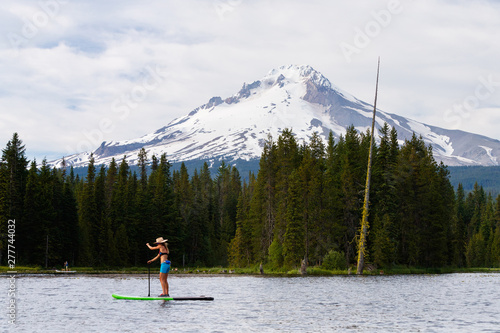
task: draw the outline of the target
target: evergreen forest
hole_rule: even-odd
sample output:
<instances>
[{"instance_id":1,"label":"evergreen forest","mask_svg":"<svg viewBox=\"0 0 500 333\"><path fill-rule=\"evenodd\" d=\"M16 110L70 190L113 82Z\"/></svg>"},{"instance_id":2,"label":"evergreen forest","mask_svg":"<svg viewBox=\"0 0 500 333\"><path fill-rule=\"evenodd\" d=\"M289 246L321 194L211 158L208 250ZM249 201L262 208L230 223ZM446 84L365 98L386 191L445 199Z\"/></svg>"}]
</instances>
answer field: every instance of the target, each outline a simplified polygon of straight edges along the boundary
<instances>
[{"instance_id":1,"label":"evergreen forest","mask_svg":"<svg viewBox=\"0 0 500 333\"><path fill-rule=\"evenodd\" d=\"M110 267L146 266L147 260L155 256L146 246L160 236L168 239L173 267L198 266L252 267L260 264L273 269L293 269L305 264L330 269L343 269L356 264L358 240L371 133L360 133L352 126L336 142L331 132L326 143L315 133L306 144L297 142L291 129L285 129L278 138L268 137L264 145L257 174L240 175L237 168L223 162L213 175L207 163L190 174L184 164L173 172L166 155L149 156L143 148L138 156L138 168L132 171L125 156L119 161L112 160L109 165L95 165L92 157L85 177L75 176L72 167L52 168L46 162L28 161L23 143L16 132L3 150L0 165L0 264L7 265L8 250L15 246L16 264L60 268L65 260L73 266ZM454 191L446 166L434 160L431 147L415 135L400 146L395 130L385 124L374 151L367 245L366 263L378 268L397 266L425 267L500 267L500 196L494 198L477 184L467 195L461 183Z\"/></svg>"}]
</instances>

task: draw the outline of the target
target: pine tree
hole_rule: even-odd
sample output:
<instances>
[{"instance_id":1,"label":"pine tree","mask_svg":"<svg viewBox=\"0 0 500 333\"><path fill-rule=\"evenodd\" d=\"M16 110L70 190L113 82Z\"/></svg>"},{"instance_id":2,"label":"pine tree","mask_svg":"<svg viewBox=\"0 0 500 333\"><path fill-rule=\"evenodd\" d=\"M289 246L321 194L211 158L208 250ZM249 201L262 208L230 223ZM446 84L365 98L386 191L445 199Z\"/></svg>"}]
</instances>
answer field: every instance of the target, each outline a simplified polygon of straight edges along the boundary
<instances>
[{"instance_id":1,"label":"pine tree","mask_svg":"<svg viewBox=\"0 0 500 333\"><path fill-rule=\"evenodd\" d=\"M325 169L323 193L324 205L325 203L323 214L324 224L322 228L325 234L326 240L327 254L332 249L337 249L343 248L346 227L343 221L343 206L341 198L341 164L338 145L335 143L332 132L330 132L326 150ZM344 140L342 136L339 142L340 150L342 150Z\"/></svg>"},{"instance_id":2,"label":"pine tree","mask_svg":"<svg viewBox=\"0 0 500 333\"><path fill-rule=\"evenodd\" d=\"M62 237L60 233L59 223L55 206L56 200L56 195L60 195L56 191L56 181L46 160L44 159L41 166L39 177L40 184L39 207L41 207L37 214L38 216L37 222L41 225L42 233L37 235L38 240L37 241L38 247L35 251L41 254L44 254L42 262L45 267L48 267L48 264L56 261L62 264L61 259L57 254L57 253L61 246L60 242Z\"/></svg>"},{"instance_id":3,"label":"pine tree","mask_svg":"<svg viewBox=\"0 0 500 333\"><path fill-rule=\"evenodd\" d=\"M429 242L427 248L429 252L425 262L427 267L441 267L451 263L452 251L452 241L450 236L452 233L452 223L455 217L455 192L449 180L449 172L446 166L441 162L437 167L431 154L433 150L429 150L429 158L431 165L431 170L433 173L433 178L430 186L429 213L428 217L429 221L427 230L430 234L426 238Z\"/></svg>"},{"instance_id":4,"label":"pine tree","mask_svg":"<svg viewBox=\"0 0 500 333\"><path fill-rule=\"evenodd\" d=\"M485 255L484 262L480 265L483 267L491 267L492 263L492 250L494 234L495 226L495 216L493 199L490 193L487 197L486 203L483 207L481 217L480 228L479 232L483 235L485 250Z\"/></svg>"},{"instance_id":5,"label":"pine tree","mask_svg":"<svg viewBox=\"0 0 500 333\"><path fill-rule=\"evenodd\" d=\"M129 265L132 260L131 259L129 254L131 253L131 245L129 242L129 238L127 230L125 224L120 224L117 230L114 239L117 241L112 245L115 245L118 256L116 263L116 265L121 266L125 266ZM112 258L114 253L111 251Z\"/></svg>"},{"instance_id":6,"label":"pine tree","mask_svg":"<svg viewBox=\"0 0 500 333\"><path fill-rule=\"evenodd\" d=\"M276 205L276 189L277 155L276 153L277 147L270 135L264 144L263 150L259 164L259 170L256 183L255 193L250 202L250 219L255 221L252 229L253 251L256 260L261 262L265 260L268 254L268 250L273 242L274 232L276 221L277 210Z\"/></svg>"},{"instance_id":7,"label":"pine tree","mask_svg":"<svg viewBox=\"0 0 500 333\"><path fill-rule=\"evenodd\" d=\"M101 224L99 242L99 248L101 255L102 262L106 265L111 267L118 266L119 261L118 254L116 247L115 234L117 227L117 221L118 217L122 212L115 206L117 203L117 183L118 173L116 161L113 157L106 171L104 182L104 188L98 191L99 192L104 194L104 200L101 199L101 203L103 211L101 217Z\"/></svg>"},{"instance_id":8,"label":"pine tree","mask_svg":"<svg viewBox=\"0 0 500 333\"><path fill-rule=\"evenodd\" d=\"M500 228L500 195L498 195L496 199L495 216L495 227L496 229Z\"/></svg>"},{"instance_id":9,"label":"pine tree","mask_svg":"<svg viewBox=\"0 0 500 333\"><path fill-rule=\"evenodd\" d=\"M398 261L404 263L412 265L417 265L421 264L422 249L421 244L423 236L421 232L424 228L423 215L428 207L423 207L429 202L421 196L427 192L427 186L426 182L431 180L423 176L421 171L422 161L426 154L425 144L413 134L411 140L406 140L400 151L396 172L397 183L396 186L396 197L398 201L399 210L395 219L396 225L396 233L398 236Z\"/></svg>"},{"instance_id":10,"label":"pine tree","mask_svg":"<svg viewBox=\"0 0 500 333\"><path fill-rule=\"evenodd\" d=\"M108 225L110 225L108 220L106 200L106 169L104 165L101 166L95 180L94 194L96 210L96 217L95 224L91 226L91 235L93 247L92 253L96 253L95 265L106 265L110 264L109 260L107 256L110 250L108 240Z\"/></svg>"},{"instance_id":11,"label":"pine tree","mask_svg":"<svg viewBox=\"0 0 500 333\"><path fill-rule=\"evenodd\" d=\"M139 168L140 172L140 187L143 192L147 191L146 190L148 180L147 169L148 159L146 150L142 147L140 151L138 154L137 164Z\"/></svg>"},{"instance_id":12,"label":"pine tree","mask_svg":"<svg viewBox=\"0 0 500 333\"><path fill-rule=\"evenodd\" d=\"M4 188L5 191L1 197L4 201L4 211L2 212L2 223L7 219L16 219L16 225L21 224L21 220L24 198L24 194L27 177L27 170L28 162L25 156L25 148L17 133L14 133L12 139L7 144L6 148L2 150L1 166L0 169L3 169L5 183Z\"/></svg>"},{"instance_id":13,"label":"pine tree","mask_svg":"<svg viewBox=\"0 0 500 333\"><path fill-rule=\"evenodd\" d=\"M391 225L389 214L385 214L381 220L378 216L375 217L373 227L373 262L379 267L388 267L393 263L394 259L394 252L393 243L389 232Z\"/></svg>"},{"instance_id":14,"label":"pine tree","mask_svg":"<svg viewBox=\"0 0 500 333\"><path fill-rule=\"evenodd\" d=\"M69 177L62 175L62 194L60 204L60 210L58 214L57 220L61 222L60 228L62 236L61 247L59 250L61 254L61 262L68 261L72 267L75 263L75 258L78 247L78 216L77 203L74 190L74 177L72 168L71 168Z\"/></svg>"},{"instance_id":15,"label":"pine tree","mask_svg":"<svg viewBox=\"0 0 500 333\"><path fill-rule=\"evenodd\" d=\"M25 156L25 148L17 133L14 133L12 139L8 141L6 148L2 150L2 157L0 161L0 230L7 231L7 224L9 220L15 220L16 229L22 228L24 221L22 220L24 200L24 195L28 172L27 170L28 162ZM7 242L0 238L0 264L7 247Z\"/></svg>"},{"instance_id":16,"label":"pine tree","mask_svg":"<svg viewBox=\"0 0 500 333\"><path fill-rule=\"evenodd\" d=\"M492 244L491 247L491 262L493 267L500 267L500 228L496 228L493 238Z\"/></svg>"},{"instance_id":17,"label":"pine tree","mask_svg":"<svg viewBox=\"0 0 500 333\"><path fill-rule=\"evenodd\" d=\"M397 203L395 200L395 185L396 181L395 176L395 170L397 162L397 155L399 148L396 141L396 147L393 146L391 134L390 133L388 124L386 122L381 130L380 145L377 149L376 155L374 159L373 172L373 195L370 200L373 204L375 213L382 217L388 213L392 219L397 209ZM397 132L392 133L398 138L397 137Z\"/></svg>"},{"instance_id":18,"label":"pine tree","mask_svg":"<svg viewBox=\"0 0 500 333\"><path fill-rule=\"evenodd\" d=\"M484 238L482 233L478 232L470 239L467 246L466 255L467 267L482 267L485 261L486 255L486 246Z\"/></svg>"},{"instance_id":19,"label":"pine tree","mask_svg":"<svg viewBox=\"0 0 500 333\"><path fill-rule=\"evenodd\" d=\"M305 257L305 229L303 213L304 215L304 208L302 198L300 193L302 186L297 171L293 171L290 177L289 191L287 195L286 227L283 239L283 249L284 263L285 267L293 267L300 266L300 260Z\"/></svg>"},{"instance_id":20,"label":"pine tree","mask_svg":"<svg viewBox=\"0 0 500 333\"><path fill-rule=\"evenodd\" d=\"M211 238L207 235L208 231L208 225L206 215L203 205L202 184L197 170L195 168L191 181L191 188L193 192L193 198L191 208L190 221L189 221L191 232L189 237L192 245L190 261L196 263L196 265L202 265L210 260L211 265L215 256L220 256L224 255L220 252L213 253L214 248L218 249L217 244L211 244L207 241ZM217 243L220 239L220 235L217 239Z\"/></svg>"},{"instance_id":21,"label":"pine tree","mask_svg":"<svg viewBox=\"0 0 500 333\"><path fill-rule=\"evenodd\" d=\"M43 230L42 226L38 221L38 212L41 210L39 196L41 195L40 182L36 160L33 160L30 165L30 168L28 173L24 199L23 215L22 219L24 223L20 223L17 227L16 247L18 247L17 259L20 263L33 264L35 263L41 265L43 257L40 255L46 251L38 252L36 251L35 246L40 240L35 238L39 235L43 235ZM35 254L35 256L30 256L30 254Z\"/></svg>"},{"instance_id":22,"label":"pine tree","mask_svg":"<svg viewBox=\"0 0 500 333\"><path fill-rule=\"evenodd\" d=\"M472 238L473 235L478 232L480 227L481 221L481 215L483 208L486 203L486 194L482 186L481 186L476 182L472 191L467 198L466 203L466 212L468 219L467 229L468 239Z\"/></svg>"},{"instance_id":23,"label":"pine tree","mask_svg":"<svg viewBox=\"0 0 500 333\"><path fill-rule=\"evenodd\" d=\"M127 208L124 215L124 226L126 233L126 239L129 245L129 249L128 256L124 256L124 259L128 257L130 261L127 261L126 265L130 264L137 266L145 261L140 261L141 255L140 256L141 250L144 251L144 238L142 238L142 229L141 220L136 218L138 209L137 196L139 185L137 174L129 171L126 178L126 198ZM118 234L119 229L117 231Z\"/></svg>"},{"instance_id":24,"label":"pine tree","mask_svg":"<svg viewBox=\"0 0 500 333\"><path fill-rule=\"evenodd\" d=\"M495 211L494 220L494 229L493 238L491 246L491 263L493 267L500 267L500 194L496 199Z\"/></svg>"},{"instance_id":25,"label":"pine tree","mask_svg":"<svg viewBox=\"0 0 500 333\"><path fill-rule=\"evenodd\" d=\"M361 220L361 206L362 202L364 170L366 170L366 161L360 160L360 138L355 128L351 126L347 130L345 138L340 138L337 149L340 166L338 171L340 175L339 184L340 189L339 200L341 204L340 209L340 222L342 220L344 232L342 238L342 245L346 258L346 262L349 263L355 260L356 252L355 246L356 236Z\"/></svg>"},{"instance_id":26,"label":"pine tree","mask_svg":"<svg viewBox=\"0 0 500 333\"><path fill-rule=\"evenodd\" d=\"M256 181L254 176L250 171L249 176L249 183L244 182L238 201L237 209L236 228L235 235L229 246L228 260L230 265L240 267L248 266L255 261L252 249L252 220L250 214L250 203L254 190Z\"/></svg>"},{"instance_id":27,"label":"pine tree","mask_svg":"<svg viewBox=\"0 0 500 333\"><path fill-rule=\"evenodd\" d=\"M150 213L151 217L149 229L150 233L147 237L153 239L159 235L163 235L168 238L171 243L176 244L176 251L173 251L171 259L178 259L179 251L182 253L182 247L178 246L182 244L184 231L181 228L181 224L177 220L177 213L175 209L174 200L173 181L170 172L171 165L167 159L166 154L162 154L158 163L155 169L151 174L149 181L149 198L151 198Z\"/></svg>"},{"instance_id":28,"label":"pine tree","mask_svg":"<svg viewBox=\"0 0 500 333\"><path fill-rule=\"evenodd\" d=\"M304 263L307 265L309 261L316 262L320 261L326 254L329 248L328 239L329 239L328 228L324 229L327 224L324 217L324 201L323 196L325 163L324 159L325 147L321 139L317 133L312 134L309 145L304 147L302 161L298 169L298 175L301 188L300 194L303 207L303 223L305 230L305 252Z\"/></svg>"},{"instance_id":29,"label":"pine tree","mask_svg":"<svg viewBox=\"0 0 500 333\"><path fill-rule=\"evenodd\" d=\"M466 227L465 204L465 194L464 189L462 184L460 183L457 188L456 194L455 207L455 218L453 221L453 230L452 234L453 236L452 240L453 256L453 264L459 267L463 267L465 264L465 254L467 241L466 236Z\"/></svg>"},{"instance_id":30,"label":"pine tree","mask_svg":"<svg viewBox=\"0 0 500 333\"><path fill-rule=\"evenodd\" d=\"M233 235L234 233L234 221L231 221L230 212L228 211L228 207L231 195L230 191L230 166L223 161L222 162L218 169L218 173L215 180L216 187L217 207L217 217L219 226L221 231L220 236L220 240L226 244Z\"/></svg>"},{"instance_id":31,"label":"pine tree","mask_svg":"<svg viewBox=\"0 0 500 333\"><path fill-rule=\"evenodd\" d=\"M277 207L276 212L276 223L273 230L274 238L280 242L283 242L285 231L286 233L288 208L290 204L288 195L290 184L290 176L298 167L300 163L299 147L291 130L287 129L284 129L277 142L276 157L276 162L278 166L276 174L276 203Z\"/></svg>"},{"instance_id":32,"label":"pine tree","mask_svg":"<svg viewBox=\"0 0 500 333\"><path fill-rule=\"evenodd\" d=\"M217 200L216 195L215 184L213 180L207 163L205 162L199 176L199 182L198 201L203 212L202 217L204 228L204 243L206 247L206 256L208 256L208 262L211 263L223 264L221 260L226 257L226 251L221 255L216 255L218 249L221 230L217 217L216 218L217 212L216 204Z\"/></svg>"},{"instance_id":33,"label":"pine tree","mask_svg":"<svg viewBox=\"0 0 500 333\"><path fill-rule=\"evenodd\" d=\"M174 177L175 209L179 212L182 229L187 231L184 239L184 243L182 247L185 251L187 261L193 264L198 256L199 248L199 237L201 237L199 227L192 218L193 213L193 198L194 194L189 177L187 169L184 163L182 163L179 171L174 173Z\"/></svg>"},{"instance_id":34,"label":"pine tree","mask_svg":"<svg viewBox=\"0 0 500 333\"><path fill-rule=\"evenodd\" d=\"M157 190L160 191L163 189L157 189L157 186L162 186L158 182L154 182L153 178L163 177L162 172L158 172L155 170L156 174L155 176L151 175L149 179L149 187L148 184L148 172L147 168L148 164L148 157L145 149L143 147L138 154L137 164L139 168L139 183L134 201L136 202L136 209L132 212L130 217L134 225L137 225L137 228L141 230L141 234L144 239L154 239L156 235L161 232L160 227L162 220L159 212L155 210L153 199L154 194ZM162 174L159 177L158 174Z\"/></svg>"},{"instance_id":35,"label":"pine tree","mask_svg":"<svg viewBox=\"0 0 500 333\"><path fill-rule=\"evenodd\" d=\"M94 158L92 154L89 160L89 164L87 170L86 182L83 185L79 208L79 224L78 222L79 230L79 240L78 265L93 266L97 254L94 251L92 235L92 228L98 223L96 222L97 216L97 210L95 198L95 173Z\"/></svg>"}]
</instances>

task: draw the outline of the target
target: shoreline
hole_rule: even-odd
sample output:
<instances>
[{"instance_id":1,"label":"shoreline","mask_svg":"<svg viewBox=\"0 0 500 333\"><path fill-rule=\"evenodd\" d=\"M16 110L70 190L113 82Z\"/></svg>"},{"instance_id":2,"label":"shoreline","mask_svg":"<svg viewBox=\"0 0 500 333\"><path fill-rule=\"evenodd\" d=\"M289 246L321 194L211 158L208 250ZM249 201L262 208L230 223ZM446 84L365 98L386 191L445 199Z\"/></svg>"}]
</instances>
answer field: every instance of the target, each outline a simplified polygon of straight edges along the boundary
<instances>
[{"instance_id":1,"label":"shoreline","mask_svg":"<svg viewBox=\"0 0 500 333\"><path fill-rule=\"evenodd\" d=\"M217 267L210 268L185 268L172 271L168 274L171 276L247 276L278 277L335 276L357 276L354 273L344 270L327 271L316 267L309 267L306 274L300 274L299 270L295 269L287 271L274 271L270 270L262 274L258 271L250 268L244 269L236 269ZM6 266L0 266L0 276L9 276L15 274L18 276L44 276L48 275L59 276L80 276L84 275L93 276L131 276L148 275L148 268L136 267L121 269L82 267L74 267L68 272L56 269L42 269L38 267L16 267L15 272ZM458 273L500 273L500 268L431 268L427 269L421 268L402 267L391 269L364 271L362 276L397 275L447 274ZM149 271L150 276L159 274L159 267Z\"/></svg>"}]
</instances>

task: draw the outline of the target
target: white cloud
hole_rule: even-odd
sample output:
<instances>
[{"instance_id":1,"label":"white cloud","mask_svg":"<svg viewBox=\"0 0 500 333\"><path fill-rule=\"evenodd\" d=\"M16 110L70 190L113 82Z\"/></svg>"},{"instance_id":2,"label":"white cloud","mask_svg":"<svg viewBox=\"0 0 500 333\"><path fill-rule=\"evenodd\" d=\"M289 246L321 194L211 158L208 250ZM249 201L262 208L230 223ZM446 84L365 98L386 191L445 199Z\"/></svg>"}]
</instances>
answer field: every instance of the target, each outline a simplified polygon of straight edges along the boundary
<instances>
[{"instance_id":1,"label":"white cloud","mask_svg":"<svg viewBox=\"0 0 500 333\"><path fill-rule=\"evenodd\" d=\"M82 1L42 0L38 2L9 0L0 4L0 145L4 145L16 130L25 142L29 158L53 158L74 152L83 147L94 148L103 140L131 139L153 131L204 103L212 96L226 97L238 91L243 83L259 79L274 67L289 63L308 64L320 71L336 85L371 104L373 98L377 56L381 57L379 108L437 126L481 133L499 139L497 114L500 106L500 74L497 56L500 52L498 40L500 5L492 1L458 1L432 0L424 2L402 0L342 2L338 1L261 0L121 1ZM475 94L481 78L493 77L493 90L487 98L479 99L475 108L466 110L473 116L466 120L463 113L449 113L455 105L462 104ZM340 46L344 42L355 46L359 49L348 62ZM155 85L150 72L155 69L162 74ZM108 130L96 134L104 122ZM369 37L363 45L360 31Z\"/></svg>"}]
</instances>

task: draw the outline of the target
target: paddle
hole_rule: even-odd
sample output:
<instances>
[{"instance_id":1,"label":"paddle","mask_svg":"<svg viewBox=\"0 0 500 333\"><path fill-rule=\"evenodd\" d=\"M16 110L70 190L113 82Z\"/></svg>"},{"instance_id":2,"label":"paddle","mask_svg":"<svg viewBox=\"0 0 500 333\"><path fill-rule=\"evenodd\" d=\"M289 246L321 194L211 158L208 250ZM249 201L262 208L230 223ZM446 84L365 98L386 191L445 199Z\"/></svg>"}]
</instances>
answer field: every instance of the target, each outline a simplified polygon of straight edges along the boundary
<instances>
[{"instance_id":1,"label":"paddle","mask_svg":"<svg viewBox=\"0 0 500 333\"><path fill-rule=\"evenodd\" d=\"M150 297L150 264L148 264L148 297Z\"/></svg>"}]
</instances>

